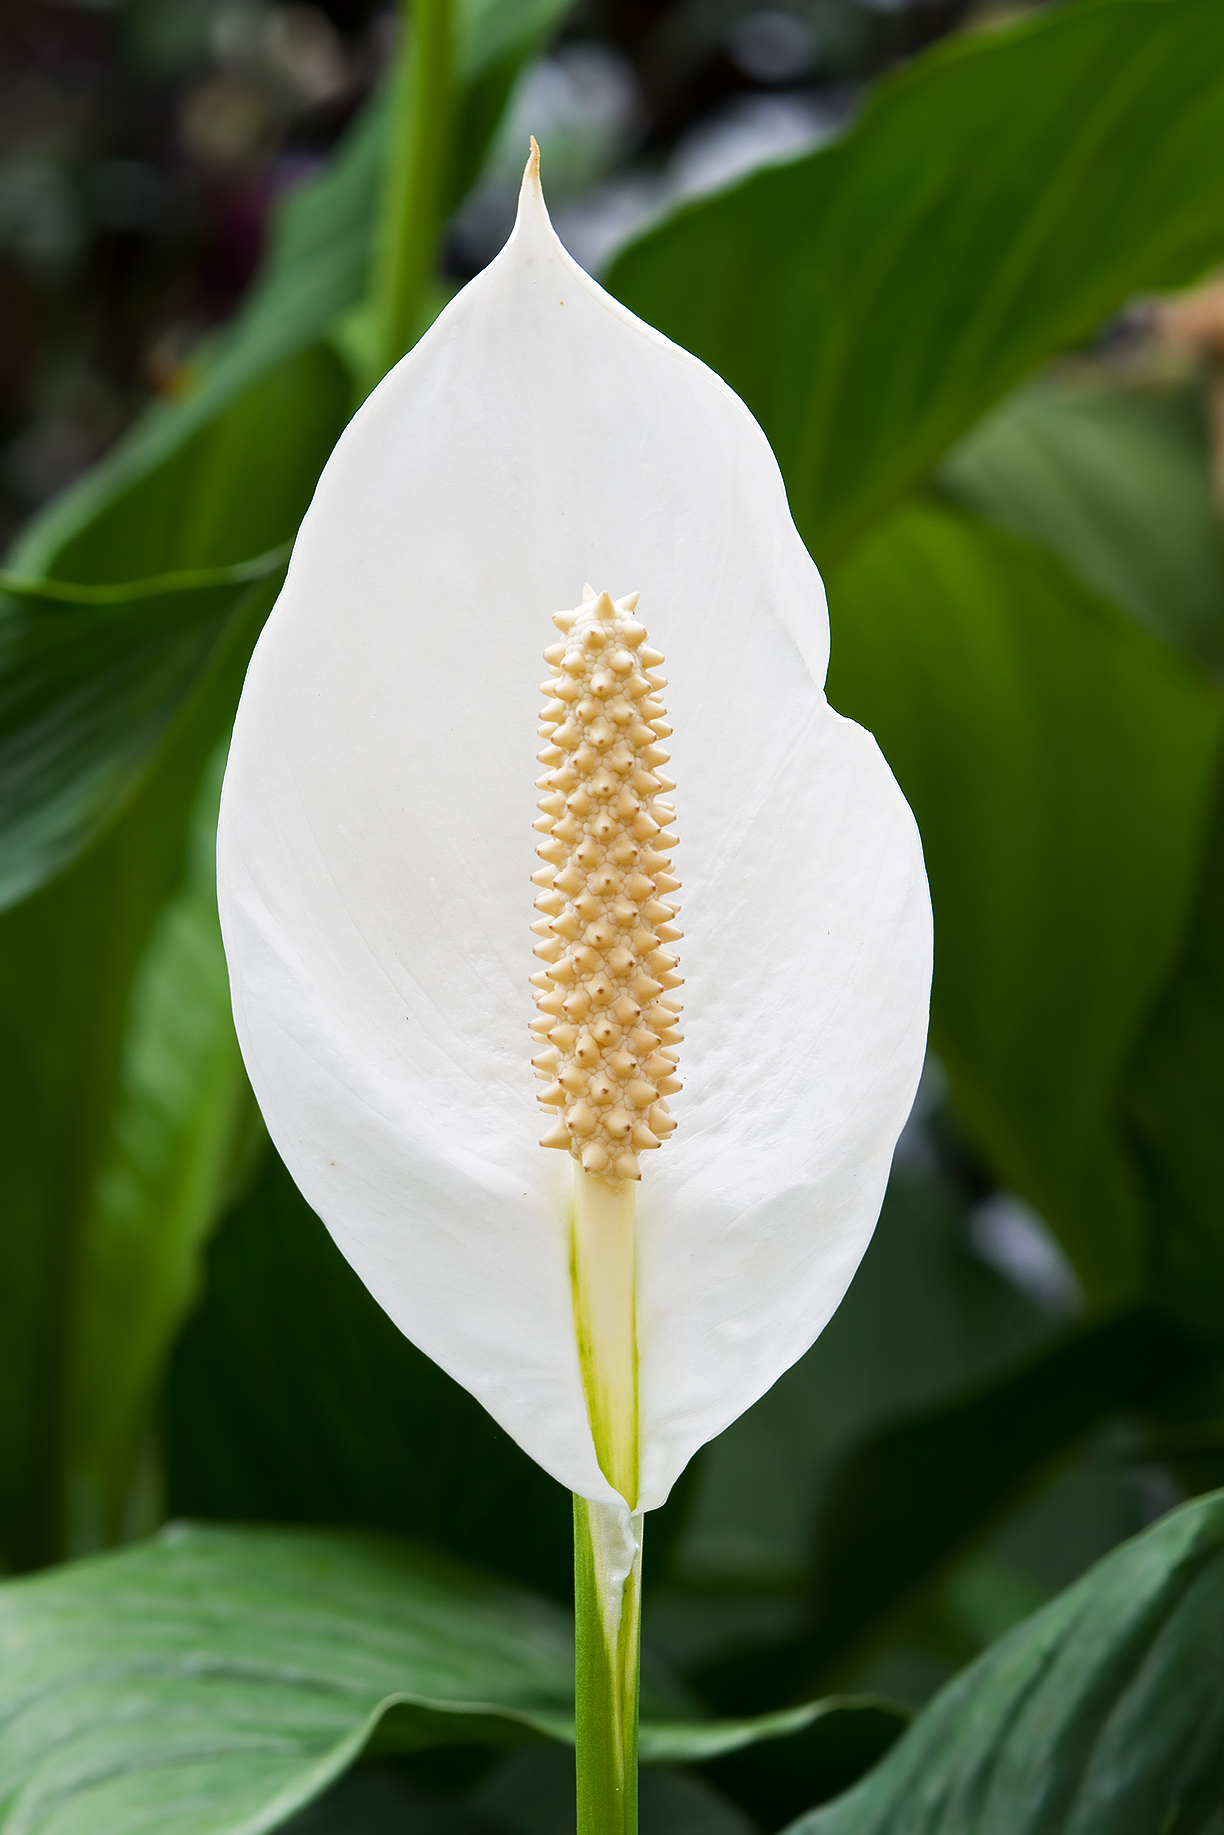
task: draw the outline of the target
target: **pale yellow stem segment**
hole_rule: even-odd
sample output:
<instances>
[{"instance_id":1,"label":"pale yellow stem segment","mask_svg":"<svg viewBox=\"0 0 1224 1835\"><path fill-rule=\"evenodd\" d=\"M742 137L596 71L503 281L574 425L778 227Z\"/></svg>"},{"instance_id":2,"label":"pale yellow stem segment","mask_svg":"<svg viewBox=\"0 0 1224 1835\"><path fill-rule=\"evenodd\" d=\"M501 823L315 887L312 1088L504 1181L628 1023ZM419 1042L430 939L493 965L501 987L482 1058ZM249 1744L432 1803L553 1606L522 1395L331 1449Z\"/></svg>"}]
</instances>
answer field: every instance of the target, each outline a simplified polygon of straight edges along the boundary
<instances>
[{"instance_id":1,"label":"pale yellow stem segment","mask_svg":"<svg viewBox=\"0 0 1224 1835\"><path fill-rule=\"evenodd\" d=\"M636 1329L635 1183L628 1182L615 1191L601 1177L587 1173L576 1160L572 1272L575 1318L581 1369L592 1433L601 1471L633 1512L639 1489L638 1364Z\"/></svg>"}]
</instances>

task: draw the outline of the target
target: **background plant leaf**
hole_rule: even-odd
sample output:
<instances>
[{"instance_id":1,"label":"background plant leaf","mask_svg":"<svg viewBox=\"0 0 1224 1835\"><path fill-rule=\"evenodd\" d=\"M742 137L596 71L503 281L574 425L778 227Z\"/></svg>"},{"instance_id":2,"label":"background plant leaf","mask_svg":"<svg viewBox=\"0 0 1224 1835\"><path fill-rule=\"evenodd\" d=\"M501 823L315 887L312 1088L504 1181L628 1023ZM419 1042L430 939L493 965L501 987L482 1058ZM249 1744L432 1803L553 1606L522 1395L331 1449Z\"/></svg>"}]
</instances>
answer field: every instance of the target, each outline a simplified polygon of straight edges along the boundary
<instances>
[{"instance_id":1,"label":"background plant leaf","mask_svg":"<svg viewBox=\"0 0 1224 1835\"><path fill-rule=\"evenodd\" d=\"M898 1419L854 1445L827 1487L816 1524L806 1624L800 1638L723 1664L715 1676L702 1678L707 1694L725 1708L793 1699L843 1671L849 1657L968 1550L1088 1432L1118 1413L1153 1409L1199 1374L1205 1361L1200 1347L1162 1314L1140 1308L1067 1335L987 1387L960 1393L942 1406Z\"/></svg>"},{"instance_id":2,"label":"background plant leaf","mask_svg":"<svg viewBox=\"0 0 1224 1835\"><path fill-rule=\"evenodd\" d=\"M0 1587L0 1826L7 1835L71 1835L104 1828L108 1835L253 1835L275 1828L343 1771L373 1737L379 1750L410 1752L437 1745L510 1745L535 1738L573 1739L573 1621L555 1606L403 1544L336 1535L178 1526L148 1543ZM798 1731L830 1709L822 1703L749 1721L705 1724L685 1717L688 1703L664 1680L647 1673L643 1681L643 1755L663 1759L709 1756Z\"/></svg>"},{"instance_id":3,"label":"background plant leaf","mask_svg":"<svg viewBox=\"0 0 1224 1835\"><path fill-rule=\"evenodd\" d=\"M1219 1653L1224 1644L1224 1494L1217 1492L1182 1506L1142 1535L1110 1554L1069 1590L983 1656L935 1699L877 1769L847 1796L793 1825L793 1835L1033 1835L1193 1835L1224 1802L1224 1694L1219 1685Z\"/></svg>"},{"instance_id":4,"label":"background plant leaf","mask_svg":"<svg viewBox=\"0 0 1224 1835\"><path fill-rule=\"evenodd\" d=\"M1121 1136L1116 1099L1143 1021L1176 959L1189 917L1221 732L1220 700L1192 667L1083 588L1050 556L950 510L931 503L898 511L829 582L835 632L829 699L874 731L920 824L932 891L937 938L931 1038L951 1076L956 1106L1008 1184L1029 1198L1059 1233L1090 1293L1105 1302L1143 1291L1147 1252L1145 1210Z\"/></svg>"},{"instance_id":5,"label":"background plant leaf","mask_svg":"<svg viewBox=\"0 0 1224 1835\"><path fill-rule=\"evenodd\" d=\"M897 496L930 471L951 441L1050 353L1082 338L1135 292L1187 283L1224 251L1224 175L1217 157L1224 86L1224 19L1210 0L1086 0L997 30L959 35L879 85L846 138L801 160L761 172L725 194L682 211L620 254L608 278L616 297L723 375L761 422L780 463L799 528L821 566L835 560Z\"/></svg>"},{"instance_id":6,"label":"background plant leaf","mask_svg":"<svg viewBox=\"0 0 1224 1835\"><path fill-rule=\"evenodd\" d=\"M131 995L145 949L154 946L158 914L182 889L189 864L189 827L204 772L236 704L246 649L230 645L172 726L154 770L100 840L59 877L0 918L0 1019L7 1048L0 1055L0 1100L6 1120L0 1143L7 1223L0 1238L0 1523L4 1561L16 1570L56 1558L70 1548L66 1450L73 1433L67 1418L72 1334L83 1327L91 1296L79 1285L82 1230L94 1207L99 1173L114 1150L114 1106L120 1089L127 1026L141 1017ZM140 1227L151 1242L163 1222L156 1203ZM122 1490L130 1473L114 1473L107 1491ZM192 1093L179 1091L182 1114L191 1108Z\"/></svg>"},{"instance_id":7,"label":"background plant leaf","mask_svg":"<svg viewBox=\"0 0 1224 1835\"><path fill-rule=\"evenodd\" d=\"M976 1541L1061 1456L1101 1422L1118 1413L1153 1410L1198 1373L1204 1360L1199 1346L1160 1312L1137 1308L1119 1317L1100 1320L1054 1342L1035 1358L985 1388L961 1394L943 1406L896 1422L857 1445L834 1477L816 1527L809 1652L812 1671L836 1660Z\"/></svg>"},{"instance_id":8,"label":"background plant leaf","mask_svg":"<svg viewBox=\"0 0 1224 1835\"><path fill-rule=\"evenodd\" d=\"M182 887L160 911L133 980L109 1133L76 1245L75 1313L69 1327L64 1401L69 1545L79 1551L102 1547L127 1534L155 1526L163 1504L160 1463L145 1441L170 1344L198 1293L202 1244L263 1131L241 1061L230 1015L229 985L216 908L215 829L225 749L207 771L192 824ZM144 1494L131 1495L133 1477L144 1479Z\"/></svg>"},{"instance_id":9,"label":"background plant leaf","mask_svg":"<svg viewBox=\"0 0 1224 1835\"><path fill-rule=\"evenodd\" d=\"M242 564L100 588L32 583L0 576L0 909L16 903L79 854L127 801L154 763L168 729L192 694L203 688L226 643L251 645L282 576L286 554L281 551Z\"/></svg>"},{"instance_id":10,"label":"background plant leaf","mask_svg":"<svg viewBox=\"0 0 1224 1835\"><path fill-rule=\"evenodd\" d=\"M1065 375L1044 377L1004 402L949 453L939 467L939 484L996 525L1035 542L1059 556L1084 583L1170 642L1179 644L1218 677L1224 670L1224 538L1211 484L1209 450L1201 390L1187 380L1175 385L1109 382L1083 366Z\"/></svg>"},{"instance_id":11,"label":"background plant leaf","mask_svg":"<svg viewBox=\"0 0 1224 1835\"><path fill-rule=\"evenodd\" d=\"M1224 1349L1224 1230L1221 1226L1220 1199L1224 1189L1224 1030L1224 772L1218 786L1193 922L1180 963L1167 985L1138 1046L1123 1100L1129 1134L1154 1222L1153 1286ZM1213 1378L1208 1379L1194 1414L1215 1422L1214 1445L1204 1446L1205 1463L1190 1461L1185 1476L1201 1484L1224 1472L1224 1366L1218 1363Z\"/></svg>"}]
</instances>

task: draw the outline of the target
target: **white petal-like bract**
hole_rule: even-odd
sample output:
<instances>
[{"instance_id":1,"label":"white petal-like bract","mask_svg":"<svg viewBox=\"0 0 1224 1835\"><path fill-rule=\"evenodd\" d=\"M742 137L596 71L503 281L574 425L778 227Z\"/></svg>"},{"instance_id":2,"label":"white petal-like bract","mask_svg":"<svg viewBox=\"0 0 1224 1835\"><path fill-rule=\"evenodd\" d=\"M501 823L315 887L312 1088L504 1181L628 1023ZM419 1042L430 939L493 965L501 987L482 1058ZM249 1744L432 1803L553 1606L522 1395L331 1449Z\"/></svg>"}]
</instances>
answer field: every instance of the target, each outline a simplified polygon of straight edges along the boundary
<instances>
[{"instance_id":1,"label":"white petal-like bract","mask_svg":"<svg viewBox=\"0 0 1224 1835\"><path fill-rule=\"evenodd\" d=\"M219 895L239 1039L274 1144L347 1258L404 1333L467 1387L544 1468L589 1500L617 1502L594 1457L575 1343L569 1263L571 1159L541 1148L529 1026L538 688L555 611L578 603L584 580L617 596L639 590L639 615L666 659L685 930L683 1091L670 1100L678 1131L644 1162L637 1215L642 1508L658 1506L694 1451L757 1399L813 1340L838 1304L870 1237L923 1059L932 943L920 838L871 735L830 710L822 693L829 634L821 581L792 523L768 442L738 398L706 367L626 312L570 260L553 233L536 182L526 182L514 236L360 409L331 456L299 535L285 586L251 661L228 764L219 837Z\"/></svg>"}]
</instances>

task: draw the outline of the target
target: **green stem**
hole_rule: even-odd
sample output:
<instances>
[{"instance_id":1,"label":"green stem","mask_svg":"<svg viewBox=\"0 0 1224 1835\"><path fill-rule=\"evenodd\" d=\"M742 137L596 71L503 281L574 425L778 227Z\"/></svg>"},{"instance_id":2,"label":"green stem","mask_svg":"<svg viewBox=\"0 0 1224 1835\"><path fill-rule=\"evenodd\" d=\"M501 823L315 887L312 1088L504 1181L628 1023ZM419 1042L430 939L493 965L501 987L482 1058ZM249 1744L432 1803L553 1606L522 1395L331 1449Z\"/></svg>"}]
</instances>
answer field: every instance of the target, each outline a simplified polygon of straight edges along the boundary
<instances>
[{"instance_id":1,"label":"green stem","mask_svg":"<svg viewBox=\"0 0 1224 1835\"><path fill-rule=\"evenodd\" d=\"M575 1164L572 1282L579 1360L595 1450L603 1474L626 1505L600 1504L575 1496L576 1736L578 1835L635 1835L637 1827L637 1761L641 1516L629 1517L639 1495L635 1186L630 1182L616 1191Z\"/></svg>"},{"instance_id":2,"label":"green stem","mask_svg":"<svg viewBox=\"0 0 1224 1835\"><path fill-rule=\"evenodd\" d=\"M370 388L415 344L421 328L427 290L433 274L436 245L450 203L451 135L455 96L452 0L401 0L401 47L393 80L392 119L375 254Z\"/></svg>"},{"instance_id":3,"label":"green stem","mask_svg":"<svg viewBox=\"0 0 1224 1835\"><path fill-rule=\"evenodd\" d=\"M624 1521L619 1510L574 1496L576 1655L576 1725L577 1835L636 1835L640 1609L641 1516L633 1518L634 1544L631 1555L625 1544Z\"/></svg>"}]
</instances>

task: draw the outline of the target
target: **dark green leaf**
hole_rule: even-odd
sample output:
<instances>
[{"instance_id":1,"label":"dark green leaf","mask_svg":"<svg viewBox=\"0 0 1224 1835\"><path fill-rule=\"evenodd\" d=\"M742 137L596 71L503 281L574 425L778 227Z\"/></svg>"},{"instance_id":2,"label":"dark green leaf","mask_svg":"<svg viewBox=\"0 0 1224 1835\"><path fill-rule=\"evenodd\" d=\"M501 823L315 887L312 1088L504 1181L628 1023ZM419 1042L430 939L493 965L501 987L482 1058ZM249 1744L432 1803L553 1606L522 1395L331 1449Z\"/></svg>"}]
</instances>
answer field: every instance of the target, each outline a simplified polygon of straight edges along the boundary
<instances>
[{"instance_id":1,"label":"dark green leaf","mask_svg":"<svg viewBox=\"0 0 1224 1835\"><path fill-rule=\"evenodd\" d=\"M145 1439L168 1352L200 1285L200 1251L259 1125L234 1034L227 973L216 909L215 835L224 746L207 773L195 813L183 883L160 912L133 978L109 1131L76 1241L64 1388L65 1464L71 1549L85 1553L156 1522L162 1497Z\"/></svg>"},{"instance_id":2,"label":"dark green leaf","mask_svg":"<svg viewBox=\"0 0 1224 1835\"><path fill-rule=\"evenodd\" d=\"M1224 773L1217 791L1193 922L1181 960L1162 995L1140 1043L1125 1096L1127 1118L1146 1197L1154 1220L1153 1281L1155 1288L1219 1342L1224 1341L1224 1231L1221 1216L1224 1177ZM1224 1461L1224 1373L1220 1369L1201 1405L1216 1418L1214 1457L1208 1471L1219 1472Z\"/></svg>"},{"instance_id":3,"label":"dark green leaf","mask_svg":"<svg viewBox=\"0 0 1224 1835\"><path fill-rule=\"evenodd\" d=\"M1087 1432L1120 1411L1153 1409L1198 1372L1204 1360L1196 1345L1160 1314L1140 1310L1081 1329L1008 1376L932 1410L896 1422L856 1446L833 1479L817 1527L809 1669L835 1661L980 1539L987 1529Z\"/></svg>"},{"instance_id":4,"label":"dark green leaf","mask_svg":"<svg viewBox=\"0 0 1224 1835\"><path fill-rule=\"evenodd\" d=\"M900 511L829 581L834 637L829 693L832 704L873 729L919 821L932 890L936 945L932 1035L959 1109L1009 1185L1024 1194L1058 1231L1091 1294L1112 1301L1142 1289L1148 1252L1143 1206L1116 1116L1117 1093L1147 1013L1176 959L1189 917L1222 723L1219 699L1193 667L1079 585L1056 560L967 517L933 505Z\"/></svg>"},{"instance_id":5,"label":"dark green leaf","mask_svg":"<svg viewBox=\"0 0 1224 1835\"><path fill-rule=\"evenodd\" d=\"M321 345L293 348L295 320L316 293L290 260L283 277L274 260L267 286L255 295L247 317L240 318L215 362L182 399L153 407L111 454L29 526L15 548L11 565L21 573L84 582L115 582L157 573L236 564L291 541L322 468L352 409L352 384L339 356ZM335 282L327 251L320 255L320 272ZM343 162L329 181L345 176Z\"/></svg>"},{"instance_id":6,"label":"dark green leaf","mask_svg":"<svg viewBox=\"0 0 1224 1835\"><path fill-rule=\"evenodd\" d=\"M790 1738L751 1745L706 1763L701 1773L752 1813L756 1822L768 1829L777 1829L805 1809L838 1796L871 1770L905 1731L910 1717L903 1709L884 1702L863 1702L827 1713Z\"/></svg>"},{"instance_id":7,"label":"dark green leaf","mask_svg":"<svg viewBox=\"0 0 1224 1835\"><path fill-rule=\"evenodd\" d=\"M720 1704L733 1709L782 1701L809 1691L815 1679L835 1676L907 1606L985 1536L986 1532L1092 1429L1122 1411L1153 1408L1199 1374L1205 1361L1199 1346L1160 1314L1138 1310L1085 1328L984 1387L973 1388L938 1406L897 1420L856 1444L830 1480L816 1522L806 1624L799 1637L726 1663L702 1678L703 1687Z\"/></svg>"},{"instance_id":8,"label":"dark green leaf","mask_svg":"<svg viewBox=\"0 0 1224 1835\"><path fill-rule=\"evenodd\" d=\"M721 373L759 418L779 460L800 529L822 564L837 556L900 492L930 470L954 438L1049 353L1079 339L1136 291L1186 282L1224 251L1224 170L1218 155L1224 99L1224 17L1214 0L1080 0L1003 29L961 35L882 83L845 140L684 211L620 255L609 281L618 298Z\"/></svg>"},{"instance_id":9,"label":"dark green leaf","mask_svg":"<svg viewBox=\"0 0 1224 1835\"><path fill-rule=\"evenodd\" d=\"M1058 554L1079 578L1157 634L1182 646L1214 673L1224 672L1224 538L1212 488L1206 428L1198 389L1119 386L1082 371L1043 380L1021 391L970 433L943 461L939 481L989 520Z\"/></svg>"},{"instance_id":10,"label":"dark green leaf","mask_svg":"<svg viewBox=\"0 0 1224 1835\"><path fill-rule=\"evenodd\" d=\"M0 1531L6 1563L19 1568L60 1557L70 1546L65 1460L68 1439L69 1341L79 1313L82 1232L95 1210L101 1168L115 1160L115 1104L124 1072L124 1040L130 1023L141 1024L132 990L143 953L155 935L159 910L183 888L189 825L206 765L231 719L246 658L245 646L228 645L167 735L157 766L104 837L51 884L0 917L0 1113L0 1187L4 1191L5 1227L0 1233ZM191 1096L180 1091L180 1114L190 1113Z\"/></svg>"},{"instance_id":11,"label":"dark green leaf","mask_svg":"<svg viewBox=\"0 0 1224 1835\"><path fill-rule=\"evenodd\" d=\"M193 693L201 689L226 644L252 644L287 558L283 551L246 564L104 588L28 582L0 574L0 908L9 907L52 876L88 845L131 796L154 762L167 731Z\"/></svg>"},{"instance_id":12,"label":"dark green leaf","mask_svg":"<svg viewBox=\"0 0 1224 1835\"><path fill-rule=\"evenodd\" d=\"M381 1750L410 1752L438 1744L507 1745L538 1737L572 1739L573 1622L556 1607L403 1544L340 1535L175 1527L152 1542L0 1587L0 1764L0 1826L10 1835L50 1834L256 1835L276 1827L346 1769L373 1737ZM817 1704L748 1722L683 1721L684 1699L647 1676L643 1690L643 1756L667 1761L712 1757L761 1739L790 1735L841 1704Z\"/></svg>"},{"instance_id":13,"label":"dark green leaf","mask_svg":"<svg viewBox=\"0 0 1224 1835\"><path fill-rule=\"evenodd\" d=\"M846 1797L793 1825L790 1835L1157 1835L1194 1835L1224 1798L1224 1498L1217 1493L1184 1506L1100 1563L1064 1594L991 1649L940 1694L878 1768Z\"/></svg>"},{"instance_id":14,"label":"dark green leaf","mask_svg":"<svg viewBox=\"0 0 1224 1835\"><path fill-rule=\"evenodd\" d=\"M575 1835L575 1783L573 1751L554 1744L539 1744L515 1750L496 1760L486 1780L459 1795L429 1790L418 1774L451 1756L431 1753L413 1763L385 1759L362 1762L286 1827L286 1835ZM757 1835L756 1826L720 1794L689 1773L661 1766L643 1770L639 1782L639 1835ZM468 1777L484 1755L464 1752Z\"/></svg>"}]
</instances>

